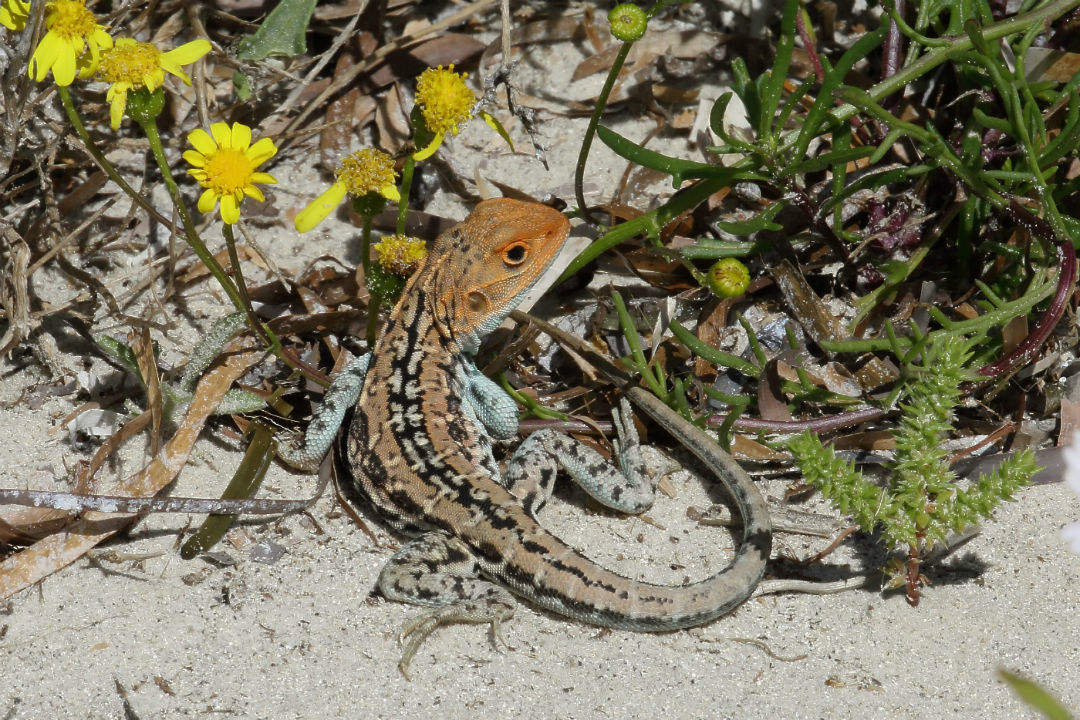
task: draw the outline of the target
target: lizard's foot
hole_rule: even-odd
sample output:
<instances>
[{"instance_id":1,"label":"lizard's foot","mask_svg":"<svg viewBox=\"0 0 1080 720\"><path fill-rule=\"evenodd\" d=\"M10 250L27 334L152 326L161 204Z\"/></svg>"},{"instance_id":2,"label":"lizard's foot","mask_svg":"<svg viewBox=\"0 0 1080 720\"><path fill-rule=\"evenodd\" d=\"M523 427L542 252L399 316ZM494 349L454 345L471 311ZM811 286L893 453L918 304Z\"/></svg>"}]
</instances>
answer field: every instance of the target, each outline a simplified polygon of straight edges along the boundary
<instances>
[{"instance_id":1,"label":"lizard's foot","mask_svg":"<svg viewBox=\"0 0 1080 720\"><path fill-rule=\"evenodd\" d=\"M491 590L489 598L472 600L441 607L419 615L403 625L399 635L399 640L404 646L398 669L409 680L408 668L418 649L431 633L440 626L457 623L480 624L491 623L491 644L497 648L497 641L507 644L502 635L502 623L510 619L514 613L514 600L498 586L488 584Z\"/></svg>"},{"instance_id":2,"label":"lizard's foot","mask_svg":"<svg viewBox=\"0 0 1080 720\"><path fill-rule=\"evenodd\" d=\"M501 624L512 617L516 602L508 590L479 577L479 566L470 549L461 540L438 533L429 533L406 544L390 559L380 574L378 585L381 592L387 599L429 606L431 610L416 617L402 627L400 635L404 648L399 667L406 678L409 665L421 644L438 626L455 623L492 624L493 639L501 639Z\"/></svg>"}]
</instances>

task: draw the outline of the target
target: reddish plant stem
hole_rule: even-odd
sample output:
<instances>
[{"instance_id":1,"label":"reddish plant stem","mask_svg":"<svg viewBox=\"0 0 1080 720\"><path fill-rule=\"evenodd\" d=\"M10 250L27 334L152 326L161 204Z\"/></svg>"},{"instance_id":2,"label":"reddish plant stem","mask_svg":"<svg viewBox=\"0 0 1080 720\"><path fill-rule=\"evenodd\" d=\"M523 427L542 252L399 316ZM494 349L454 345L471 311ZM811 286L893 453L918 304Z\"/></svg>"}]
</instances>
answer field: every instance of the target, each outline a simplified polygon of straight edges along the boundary
<instances>
[{"instance_id":1,"label":"reddish plant stem","mask_svg":"<svg viewBox=\"0 0 1080 720\"><path fill-rule=\"evenodd\" d=\"M800 11L796 13L796 28L803 45L805 51L806 51L819 83L824 81L825 77L825 71L812 37L806 27L804 13Z\"/></svg>"},{"instance_id":2,"label":"reddish plant stem","mask_svg":"<svg viewBox=\"0 0 1080 720\"><path fill-rule=\"evenodd\" d=\"M1074 248L1068 239L1061 241L1057 240L1046 222L1033 216L1014 203L1007 208L1006 213L1033 233L1053 241L1057 244L1059 264L1059 284L1049 306L1030 333L1017 347L1000 359L979 369L976 374L983 377L998 377L1004 375L1021 366L1028 364L1035 356L1062 317L1077 277L1077 262Z\"/></svg>"},{"instance_id":3,"label":"reddish plant stem","mask_svg":"<svg viewBox=\"0 0 1080 720\"><path fill-rule=\"evenodd\" d=\"M900 69L902 49L902 37L897 23L890 16L889 21L889 29L883 44L882 73L882 79L885 80L895 75ZM882 101L882 106L888 109L893 109L903 96L903 90L894 93ZM902 16L904 12L904 0L895 0L895 8L897 15Z\"/></svg>"},{"instance_id":4,"label":"reddish plant stem","mask_svg":"<svg viewBox=\"0 0 1080 720\"><path fill-rule=\"evenodd\" d=\"M808 430L818 434L831 432L853 426L860 423L878 419L886 415L886 411L878 408L869 408L811 420L785 421L777 421L746 417L740 417L734 420L733 430L754 432L759 431L782 434L793 434ZM725 420L728 414L715 414L706 421L707 426L720 426Z\"/></svg>"}]
</instances>

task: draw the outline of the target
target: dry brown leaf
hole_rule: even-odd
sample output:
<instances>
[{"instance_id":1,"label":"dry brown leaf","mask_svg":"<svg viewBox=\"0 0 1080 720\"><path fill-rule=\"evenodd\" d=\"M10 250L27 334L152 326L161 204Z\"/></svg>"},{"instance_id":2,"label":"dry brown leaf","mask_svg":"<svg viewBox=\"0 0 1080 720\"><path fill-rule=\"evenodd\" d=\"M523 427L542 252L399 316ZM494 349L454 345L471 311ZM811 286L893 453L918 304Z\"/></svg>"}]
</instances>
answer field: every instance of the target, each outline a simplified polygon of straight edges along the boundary
<instances>
[{"instance_id":1,"label":"dry brown leaf","mask_svg":"<svg viewBox=\"0 0 1080 720\"><path fill-rule=\"evenodd\" d=\"M757 404L759 417L764 420L783 421L791 421L792 417L782 390L779 376L777 372L778 361L772 359L766 365L757 385Z\"/></svg>"},{"instance_id":2,"label":"dry brown leaf","mask_svg":"<svg viewBox=\"0 0 1080 720\"><path fill-rule=\"evenodd\" d=\"M747 459L764 462L786 461L790 457L785 453L777 451L744 435L737 434L732 437L731 454L740 459Z\"/></svg>"},{"instance_id":3,"label":"dry brown leaf","mask_svg":"<svg viewBox=\"0 0 1080 720\"><path fill-rule=\"evenodd\" d=\"M835 438L831 445L835 450L859 450L863 451L890 450L895 447L895 436L891 430L870 430L855 433Z\"/></svg>"},{"instance_id":4,"label":"dry brown leaf","mask_svg":"<svg viewBox=\"0 0 1080 720\"><path fill-rule=\"evenodd\" d=\"M1029 333L1027 318L1024 314L1011 319L1002 329L1001 334L1003 353L1007 354L1013 350L1028 337Z\"/></svg>"},{"instance_id":5,"label":"dry brown leaf","mask_svg":"<svg viewBox=\"0 0 1080 720\"><path fill-rule=\"evenodd\" d=\"M1080 403L1071 400L1064 397L1061 400L1059 438L1066 439L1070 438L1075 430L1080 429Z\"/></svg>"},{"instance_id":6,"label":"dry brown leaf","mask_svg":"<svg viewBox=\"0 0 1080 720\"><path fill-rule=\"evenodd\" d=\"M397 82L412 86L417 76L429 67L456 65L463 66L470 64L484 51L485 46L470 35L455 33L445 33L425 38L405 48L392 52L366 75L366 83L373 89L383 88Z\"/></svg>"},{"instance_id":7,"label":"dry brown leaf","mask_svg":"<svg viewBox=\"0 0 1080 720\"><path fill-rule=\"evenodd\" d=\"M5 506L0 508L0 542L9 542L19 544L26 544L60 530L69 521L70 513L55 509ZM149 425L151 417L149 412L144 412L127 423L101 445L89 463L80 462L76 467L75 474L77 480L74 491L78 494L91 492L91 479L105 462L124 442L143 430Z\"/></svg>"},{"instance_id":8,"label":"dry brown leaf","mask_svg":"<svg viewBox=\"0 0 1080 720\"><path fill-rule=\"evenodd\" d=\"M830 313L821 300L812 289L800 270L789 261L785 260L768 269L793 315L815 342L828 341L836 341L844 339L845 335L840 321Z\"/></svg>"},{"instance_id":9,"label":"dry brown leaf","mask_svg":"<svg viewBox=\"0 0 1080 720\"><path fill-rule=\"evenodd\" d=\"M349 153L355 132L359 131L371 119L370 114L366 117L359 118L355 115L361 95L360 89L354 86L329 103L325 113L325 126L319 134L319 150L322 167L328 170L335 169L341 158ZM337 78L355 64L355 60L350 52L342 52L337 59L333 76ZM371 104L371 114L376 106Z\"/></svg>"},{"instance_id":10,"label":"dry brown leaf","mask_svg":"<svg viewBox=\"0 0 1080 720\"><path fill-rule=\"evenodd\" d=\"M895 382L900 376L899 370L892 361L884 360L876 356L871 356L866 363L858 368L855 372L855 376L865 393L869 393Z\"/></svg>"},{"instance_id":11,"label":"dry brown leaf","mask_svg":"<svg viewBox=\"0 0 1080 720\"><path fill-rule=\"evenodd\" d=\"M825 388L831 392L850 397L858 397L862 395L861 389L844 366L835 362L830 362L823 365L815 364L807 358L803 358L797 367L801 367L814 385ZM791 382L801 382L795 366L778 360L777 371L780 377Z\"/></svg>"},{"instance_id":12,"label":"dry brown leaf","mask_svg":"<svg viewBox=\"0 0 1080 720\"><path fill-rule=\"evenodd\" d=\"M137 496L152 496L171 483L182 469L206 421L234 382L262 356L260 352L246 351L228 355L222 363L208 371L199 382L187 414L161 454L154 457L146 467L111 490L110 494ZM32 546L0 562L0 599L8 597L34 584L76 560L103 540L125 528L139 516L132 514L110 514L88 511L61 532L43 538Z\"/></svg>"},{"instance_id":13,"label":"dry brown leaf","mask_svg":"<svg viewBox=\"0 0 1080 720\"><path fill-rule=\"evenodd\" d=\"M400 85L395 85L385 96L376 109L375 118L377 133L377 145L382 148L399 148L411 137L411 127L409 123L409 113L405 109L406 105Z\"/></svg>"},{"instance_id":14,"label":"dry brown leaf","mask_svg":"<svg viewBox=\"0 0 1080 720\"><path fill-rule=\"evenodd\" d=\"M699 318L696 333L698 339L707 346L714 348L719 348L726 330L728 313L733 303L733 299L729 298L715 303L708 304ZM700 378L705 382L712 383L718 373L714 364L695 354L694 359L694 376Z\"/></svg>"},{"instance_id":15,"label":"dry brown leaf","mask_svg":"<svg viewBox=\"0 0 1080 720\"><path fill-rule=\"evenodd\" d=\"M1080 72L1080 54L1044 48L1033 47L1028 49L1025 58L1025 77L1030 82L1039 82L1048 81L1058 83L1066 83L1072 80L1075 75Z\"/></svg>"},{"instance_id":16,"label":"dry brown leaf","mask_svg":"<svg viewBox=\"0 0 1080 720\"><path fill-rule=\"evenodd\" d=\"M151 454L156 456L160 449L162 416L162 398L159 381L159 376L153 344L149 332L149 328L143 327L131 347L135 355L139 370L145 384L148 410L151 414Z\"/></svg>"}]
</instances>

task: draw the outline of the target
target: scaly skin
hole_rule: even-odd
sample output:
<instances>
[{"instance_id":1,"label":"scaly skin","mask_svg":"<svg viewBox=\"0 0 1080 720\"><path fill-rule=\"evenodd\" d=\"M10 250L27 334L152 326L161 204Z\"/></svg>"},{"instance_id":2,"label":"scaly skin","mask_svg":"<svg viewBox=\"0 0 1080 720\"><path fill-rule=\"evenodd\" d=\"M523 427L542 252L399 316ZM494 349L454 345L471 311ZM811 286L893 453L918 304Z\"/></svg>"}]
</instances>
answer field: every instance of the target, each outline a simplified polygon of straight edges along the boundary
<instances>
[{"instance_id":1,"label":"scaly skin","mask_svg":"<svg viewBox=\"0 0 1080 720\"><path fill-rule=\"evenodd\" d=\"M440 608L406 627L405 636L412 636L402 662L403 670L422 639L439 624L449 622L490 622L496 627L513 613L506 600L474 577L478 573L547 610L597 625L641 631L669 630L702 624L731 610L747 598L761 579L771 545L771 527L764 501L747 476L706 435L639 389L629 392L631 399L710 465L735 498L744 520L743 541L731 565L708 579L687 586L671 587L632 580L599 566L540 526L533 515L534 508L501 474L491 452L492 436L505 437L517 429L512 407L499 398L475 400L476 370L472 358L484 336L497 328L554 259L570 230L564 215L544 206L505 199L483 201L463 223L438 237L426 261L408 283L368 364L353 418L343 439L344 459L356 485L395 529L425 538L406 547L396 569L385 570L380 585L388 596ZM458 568L434 590L426 584L425 568L436 574L444 564Z\"/></svg>"}]
</instances>

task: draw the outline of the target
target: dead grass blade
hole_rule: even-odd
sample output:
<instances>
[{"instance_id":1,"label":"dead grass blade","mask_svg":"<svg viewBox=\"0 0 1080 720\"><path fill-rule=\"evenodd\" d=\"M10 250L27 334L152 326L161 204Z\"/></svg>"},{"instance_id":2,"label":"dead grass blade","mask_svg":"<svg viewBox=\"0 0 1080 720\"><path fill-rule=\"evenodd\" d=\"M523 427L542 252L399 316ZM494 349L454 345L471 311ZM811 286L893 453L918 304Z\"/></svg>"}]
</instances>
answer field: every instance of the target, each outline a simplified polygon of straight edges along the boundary
<instances>
[{"instance_id":1,"label":"dead grass blade","mask_svg":"<svg viewBox=\"0 0 1080 720\"><path fill-rule=\"evenodd\" d=\"M230 355L201 379L187 414L161 454L153 458L147 466L114 489L114 494L137 496L154 495L173 481L183 467L206 421L219 404L229 388L262 354L252 350ZM0 599L6 598L32 585L76 560L99 543L129 525L137 515L111 515L88 511L62 532L49 536L0 563Z\"/></svg>"}]
</instances>

